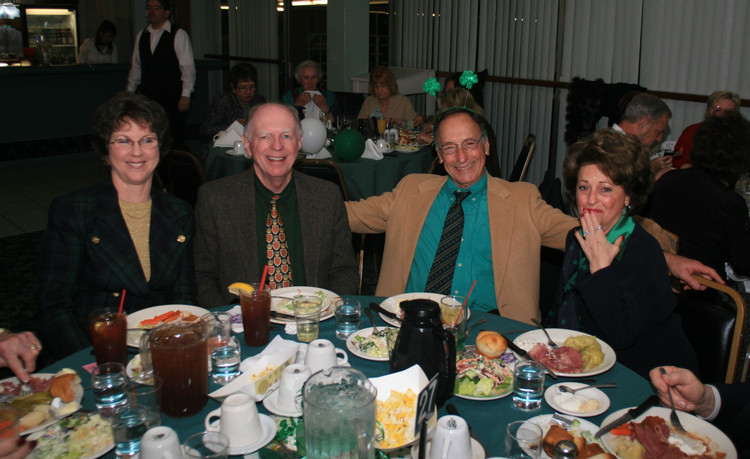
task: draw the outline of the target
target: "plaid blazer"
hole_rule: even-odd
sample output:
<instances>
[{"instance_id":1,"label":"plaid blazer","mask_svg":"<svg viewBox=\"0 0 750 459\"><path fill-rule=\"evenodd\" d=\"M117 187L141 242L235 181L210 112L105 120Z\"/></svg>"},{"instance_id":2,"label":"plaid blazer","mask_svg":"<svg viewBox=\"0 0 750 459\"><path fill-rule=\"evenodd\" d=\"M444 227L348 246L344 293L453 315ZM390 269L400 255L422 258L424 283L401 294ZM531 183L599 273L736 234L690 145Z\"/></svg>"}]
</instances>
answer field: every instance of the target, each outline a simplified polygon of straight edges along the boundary
<instances>
[{"instance_id":1,"label":"plaid blazer","mask_svg":"<svg viewBox=\"0 0 750 459\"><path fill-rule=\"evenodd\" d=\"M117 193L110 179L91 187L57 199L50 206L48 225L41 248L38 270L38 331L47 348L60 358L91 344L87 320L89 313L98 308L119 306L121 290L127 290L124 308L129 313L151 306L163 304L194 304L196 291L192 245L195 225L192 210L186 202L152 187L152 205L149 247L150 251L151 279L147 282L129 232L119 207Z\"/></svg>"}]
</instances>

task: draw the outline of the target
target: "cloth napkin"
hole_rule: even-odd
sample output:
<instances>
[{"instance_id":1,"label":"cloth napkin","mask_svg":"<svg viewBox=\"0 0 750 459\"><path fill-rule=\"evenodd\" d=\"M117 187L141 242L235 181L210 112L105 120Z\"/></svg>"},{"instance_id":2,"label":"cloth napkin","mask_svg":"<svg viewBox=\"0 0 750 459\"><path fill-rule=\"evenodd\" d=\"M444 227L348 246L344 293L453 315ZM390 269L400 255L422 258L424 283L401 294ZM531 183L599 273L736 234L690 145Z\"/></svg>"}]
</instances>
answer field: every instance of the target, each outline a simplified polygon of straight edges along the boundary
<instances>
[{"instance_id":1,"label":"cloth napkin","mask_svg":"<svg viewBox=\"0 0 750 459\"><path fill-rule=\"evenodd\" d=\"M375 160L380 160L384 158L383 154L380 151L375 144L372 139L367 139L365 143L365 149L361 157L363 158Z\"/></svg>"},{"instance_id":2,"label":"cloth napkin","mask_svg":"<svg viewBox=\"0 0 750 459\"><path fill-rule=\"evenodd\" d=\"M314 90L316 91L304 91L311 95L311 100L306 104L304 108L305 118L312 118L319 119L321 112L320 108L316 105L313 99L315 95L322 95L320 91Z\"/></svg>"},{"instance_id":3,"label":"cloth napkin","mask_svg":"<svg viewBox=\"0 0 750 459\"><path fill-rule=\"evenodd\" d=\"M234 121L227 129L218 133L214 138L214 147L233 147L235 141L242 140L242 136L244 131L244 127L238 121Z\"/></svg>"},{"instance_id":4,"label":"cloth napkin","mask_svg":"<svg viewBox=\"0 0 750 459\"><path fill-rule=\"evenodd\" d=\"M323 147L319 152L312 154L308 154L307 153L306 158L311 159L327 159L332 157L331 153L330 153L326 147Z\"/></svg>"}]
</instances>

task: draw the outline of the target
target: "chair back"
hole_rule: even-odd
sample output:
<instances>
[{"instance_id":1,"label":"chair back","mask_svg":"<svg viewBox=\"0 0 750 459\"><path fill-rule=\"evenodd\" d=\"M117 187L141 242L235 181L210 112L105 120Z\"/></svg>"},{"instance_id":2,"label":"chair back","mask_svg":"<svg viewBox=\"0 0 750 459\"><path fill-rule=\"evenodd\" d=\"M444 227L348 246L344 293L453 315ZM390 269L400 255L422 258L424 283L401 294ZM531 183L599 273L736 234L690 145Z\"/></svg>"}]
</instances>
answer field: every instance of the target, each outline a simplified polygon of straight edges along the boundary
<instances>
[{"instance_id":1,"label":"chair back","mask_svg":"<svg viewBox=\"0 0 750 459\"><path fill-rule=\"evenodd\" d=\"M198 188L206 182L205 174L197 158L192 154L186 151L173 149L162 159L157 167L158 176L165 191L186 201L194 207L197 200Z\"/></svg>"},{"instance_id":2,"label":"chair back","mask_svg":"<svg viewBox=\"0 0 750 459\"><path fill-rule=\"evenodd\" d=\"M530 133L529 133L524 142L521 151L518 156L508 180L509 182L525 181L529 166L535 147L535 135Z\"/></svg>"},{"instance_id":3,"label":"chair back","mask_svg":"<svg viewBox=\"0 0 750 459\"><path fill-rule=\"evenodd\" d=\"M701 373L701 380L706 383L732 383L736 378L740 364L742 337L745 321L746 306L743 296L734 289L699 276L692 275L698 282L707 287L706 293L701 291L699 295L682 292L677 293L677 306L676 311L682 319L682 326L696 353Z\"/></svg>"},{"instance_id":4,"label":"chair back","mask_svg":"<svg viewBox=\"0 0 750 459\"><path fill-rule=\"evenodd\" d=\"M432 162L429 169L428 173L431 174L446 176L447 174L443 163L441 163L439 158L435 157Z\"/></svg>"}]
</instances>

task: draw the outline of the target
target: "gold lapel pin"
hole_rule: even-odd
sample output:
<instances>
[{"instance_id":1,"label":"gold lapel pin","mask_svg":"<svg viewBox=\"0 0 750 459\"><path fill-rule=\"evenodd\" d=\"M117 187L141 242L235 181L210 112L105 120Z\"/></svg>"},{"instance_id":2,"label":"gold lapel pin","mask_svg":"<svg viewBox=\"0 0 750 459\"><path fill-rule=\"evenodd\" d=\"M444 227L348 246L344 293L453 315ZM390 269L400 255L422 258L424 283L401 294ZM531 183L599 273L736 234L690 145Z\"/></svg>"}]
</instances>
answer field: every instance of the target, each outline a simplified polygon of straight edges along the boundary
<instances>
[{"instance_id":1,"label":"gold lapel pin","mask_svg":"<svg viewBox=\"0 0 750 459\"><path fill-rule=\"evenodd\" d=\"M177 237L177 241L180 243L184 243L186 241L186 237L184 235L180 235Z\"/></svg>"}]
</instances>

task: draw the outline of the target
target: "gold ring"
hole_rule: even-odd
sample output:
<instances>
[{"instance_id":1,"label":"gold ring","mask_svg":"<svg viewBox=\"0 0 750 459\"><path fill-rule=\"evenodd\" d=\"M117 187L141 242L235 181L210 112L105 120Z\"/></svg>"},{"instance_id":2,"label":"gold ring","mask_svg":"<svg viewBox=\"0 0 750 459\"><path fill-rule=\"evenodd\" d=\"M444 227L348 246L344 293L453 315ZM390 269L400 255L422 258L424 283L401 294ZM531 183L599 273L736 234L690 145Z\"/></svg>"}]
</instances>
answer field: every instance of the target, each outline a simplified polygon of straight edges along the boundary
<instances>
[{"instance_id":1,"label":"gold ring","mask_svg":"<svg viewBox=\"0 0 750 459\"><path fill-rule=\"evenodd\" d=\"M39 347L35 344L31 344L30 347L31 350L33 351L39 349Z\"/></svg>"}]
</instances>

